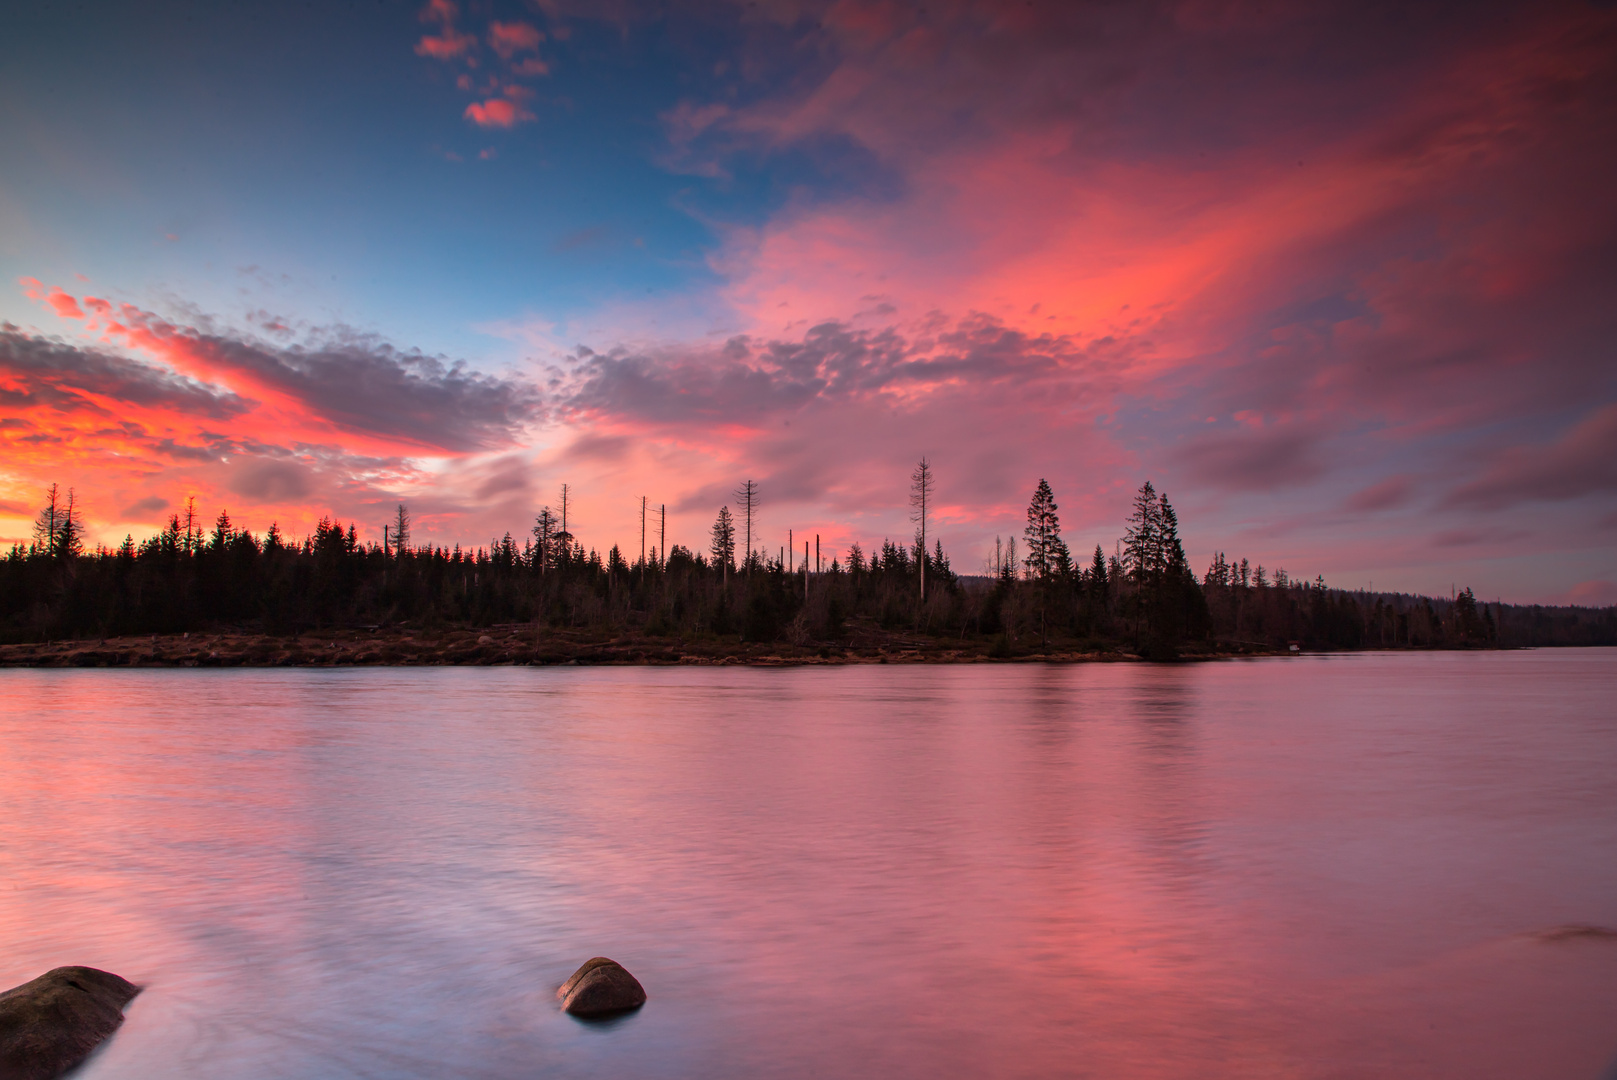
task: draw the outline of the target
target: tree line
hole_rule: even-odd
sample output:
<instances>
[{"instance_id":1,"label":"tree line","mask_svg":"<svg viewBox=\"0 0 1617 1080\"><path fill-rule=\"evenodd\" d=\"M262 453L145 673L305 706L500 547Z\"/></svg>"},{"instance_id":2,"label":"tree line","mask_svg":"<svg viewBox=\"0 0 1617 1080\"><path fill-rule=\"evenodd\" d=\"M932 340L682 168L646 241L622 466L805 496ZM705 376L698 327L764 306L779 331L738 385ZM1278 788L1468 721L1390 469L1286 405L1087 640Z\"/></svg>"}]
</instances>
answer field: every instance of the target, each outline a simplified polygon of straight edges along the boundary
<instances>
[{"instance_id":1,"label":"tree line","mask_svg":"<svg viewBox=\"0 0 1617 1080\"><path fill-rule=\"evenodd\" d=\"M47 489L30 543L14 545L0 562L0 640L11 642L218 630L286 635L319 628L404 625L426 628L520 623L620 635L779 642L796 647L834 646L861 628L893 634L991 642L992 655L1118 649L1153 658L1259 648L1467 647L1617 643L1617 610L1483 604L1468 589L1448 599L1337 590L1217 554L1201 578L1188 565L1173 504L1148 481L1138 490L1115 548L1076 559L1063 539L1055 493L1043 478L1035 485L1021 538L998 539L989 573L959 575L931 531L935 477L923 458L909 478L913 537L829 554L793 536L774 554L758 548L759 485L746 480L736 492L739 517L725 504L717 513L704 551L670 544L644 499L639 552L586 549L573 533L570 487L517 538L510 533L474 548L414 544L409 510L400 504L380 543L360 541L356 526L325 517L304 538L287 538L275 523L261 535L236 526L224 510L207 527L192 500L155 536L87 550L82 509L73 490Z\"/></svg>"}]
</instances>

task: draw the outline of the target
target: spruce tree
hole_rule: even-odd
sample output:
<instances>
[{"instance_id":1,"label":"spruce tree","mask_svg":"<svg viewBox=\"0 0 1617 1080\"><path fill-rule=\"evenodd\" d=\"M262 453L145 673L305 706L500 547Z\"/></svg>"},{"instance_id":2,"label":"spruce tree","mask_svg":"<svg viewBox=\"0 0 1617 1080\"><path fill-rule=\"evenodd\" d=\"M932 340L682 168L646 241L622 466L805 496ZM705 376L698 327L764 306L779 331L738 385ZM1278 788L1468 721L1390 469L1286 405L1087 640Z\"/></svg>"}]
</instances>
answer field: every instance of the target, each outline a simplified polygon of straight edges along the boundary
<instances>
[{"instance_id":1,"label":"spruce tree","mask_svg":"<svg viewBox=\"0 0 1617 1080\"><path fill-rule=\"evenodd\" d=\"M735 528L733 518L727 505L722 507L712 529L710 551L716 564L722 567L723 578L727 582L728 573L733 564L735 552Z\"/></svg>"},{"instance_id":2,"label":"spruce tree","mask_svg":"<svg viewBox=\"0 0 1617 1080\"><path fill-rule=\"evenodd\" d=\"M1053 584L1071 578L1071 556L1060 536L1058 508L1048 481L1041 477L1029 506L1024 536L1028 550L1024 563L1029 577L1037 583L1039 592L1041 644L1048 641L1047 616Z\"/></svg>"},{"instance_id":3,"label":"spruce tree","mask_svg":"<svg viewBox=\"0 0 1617 1080\"><path fill-rule=\"evenodd\" d=\"M57 557L66 560L75 558L83 553L83 539L84 527L82 513L77 507L75 489L70 487L66 504L61 510L57 520L54 551Z\"/></svg>"},{"instance_id":4,"label":"spruce tree","mask_svg":"<svg viewBox=\"0 0 1617 1080\"><path fill-rule=\"evenodd\" d=\"M405 505L400 502L397 507L393 528L392 543L398 558L402 560L407 553L411 530L411 517Z\"/></svg>"},{"instance_id":5,"label":"spruce tree","mask_svg":"<svg viewBox=\"0 0 1617 1080\"><path fill-rule=\"evenodd\" d=\"M1158 540L1159 552L1157 558L1160 573L1166 577L1177 577L1187 568L1187 560L1177 530L1177 516L1165 494L1158 494L1158 513L1159 533Z\"/></svg>"},{"instance_id":6,"label":"spruce tree","mask_svg":"<svg viewBox=\"0 0 1617 1080\"><path fill-rule=\"evenodd\" d=\"M559 519L548 505L543 507L537 516L532 531L536 545L533 563L542 576L555 561L555 539L559 531Z\"/></svg>"},{"instance_id":7,"label":"spruce tree","mask_svg":"<svg viewBox=\"0 0 1617 1080\"><path fill-rule=\"evenodd\" d=\"M1027 511L1027 524L1023 534L1028 548L1024 563L1030 577L1041 582L1048 581L1065 570L1070 573L1070 554L1060 536L1058 508L1048 481L1041 477Z\"/></svg>"},{"instance_id":8,"label":"spruce tree","mask_svg":"<svg viewBox=\"0 0 1617 1080\"><path fill-rule=\"evenodd\" d=\"M221 510L215 522L215 528L210 540L209 547L214 552L222 552L230 542L234 535L233 526L227 510Z\"/></svg>"},{"instance_id":9,"label":"spruce tree","mask_svg":"<svg viewBox=\"0 0 1617 1080\"><path fill-rule=\"evenodd\" d=\"M1104 629L1106 625L1105 621L1110 605L1111 581L1106 558L1101 547L1096 544L1086 582L1089 595L1089 608L1091 616L1091 632L1098 632Z\"/></svg>"},{"instance_id":10,"label":"spruce tree","mask_svg":"<svg viewBox=\"0 0 1617 1080\"><path fill-rule=\"evenodd\" d=\"M1161 528L1160 509L1154 486L1147 480L1136 495L1123 542L1122 564L1130 578L1138 584L1148 585L1160 568L1161 545Z\"/></svg>"}]
</instances>

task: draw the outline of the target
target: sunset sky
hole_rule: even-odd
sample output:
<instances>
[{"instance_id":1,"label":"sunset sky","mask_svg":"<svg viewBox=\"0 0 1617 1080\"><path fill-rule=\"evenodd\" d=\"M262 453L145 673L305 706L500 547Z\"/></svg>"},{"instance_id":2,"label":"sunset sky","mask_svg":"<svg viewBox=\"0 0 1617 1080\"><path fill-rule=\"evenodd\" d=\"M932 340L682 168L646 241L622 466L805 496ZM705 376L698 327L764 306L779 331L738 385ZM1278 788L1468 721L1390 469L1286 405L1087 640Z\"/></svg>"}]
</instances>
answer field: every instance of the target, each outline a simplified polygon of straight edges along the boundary
<instances>
[{"instance_id":1,"label":"sunset sky","mask_svg":"<svg viewBox=\"0 0 1617 1080\"><path fill-rule=\"evenodd\" d=\"M923 453L937 472L937 531L958 572L980 572L997 535L1019 534L1038 478L1054 486L1068 545L1112 550L1134 489L1148 477L1174 500L1197 573L1217 550L1330 583L1535 602L1617 603L1617 6L1608 3L1404 4L1190 0L1168 3L745 0L674 6L626 1L354 3L43 4L8 12L0 55L0 542L24 540L46 484L74 487L96 541L151 534L193 494L205 515L300 535L329 513L378 541L396 502L411 506L420 542L482 544L508 530L520 536L567 482L573 530L587 547L639 549L639 497L668 506L670 541L705 548L712 517L745 478L760 482L762 547L817 533L833 548L908 536L907 474Z\"/></svg>"}]
</instances>

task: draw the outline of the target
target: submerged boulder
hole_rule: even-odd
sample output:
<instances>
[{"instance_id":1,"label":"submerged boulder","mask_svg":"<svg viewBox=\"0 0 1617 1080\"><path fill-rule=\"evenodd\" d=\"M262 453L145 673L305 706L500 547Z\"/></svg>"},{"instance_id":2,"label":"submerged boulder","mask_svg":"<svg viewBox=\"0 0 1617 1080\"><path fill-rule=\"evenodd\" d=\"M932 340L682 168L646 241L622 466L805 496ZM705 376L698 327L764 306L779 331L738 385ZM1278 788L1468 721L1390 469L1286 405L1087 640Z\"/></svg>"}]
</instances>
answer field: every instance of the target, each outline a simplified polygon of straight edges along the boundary
<instances>
[{"instance_id":1,"label":"submerged boulder","mask_svg":"<svg viewBox=\"0 0 1617 1080\"><path fill-rule=\"evenodd\" d=\"M123 1022L122 1009L141 989L116 975L93 968L70 966L56 968L29 982L0 993L0 1080L51 1080L79 1063Z\"/></svg>"},{"instance_id":2,"label":"submerged boulder","mask_svg":"<svg viewBox=\"0 0 1617 1080\"><path fill-rule=\"evenodd\" d=\"M641 984L625 969L613 960L603 957L594 957L583 964L556 992L565 1012L577 1016L599 1016L627 1011L642 1006L648 997Z\"/></svg>"}]
</instances>

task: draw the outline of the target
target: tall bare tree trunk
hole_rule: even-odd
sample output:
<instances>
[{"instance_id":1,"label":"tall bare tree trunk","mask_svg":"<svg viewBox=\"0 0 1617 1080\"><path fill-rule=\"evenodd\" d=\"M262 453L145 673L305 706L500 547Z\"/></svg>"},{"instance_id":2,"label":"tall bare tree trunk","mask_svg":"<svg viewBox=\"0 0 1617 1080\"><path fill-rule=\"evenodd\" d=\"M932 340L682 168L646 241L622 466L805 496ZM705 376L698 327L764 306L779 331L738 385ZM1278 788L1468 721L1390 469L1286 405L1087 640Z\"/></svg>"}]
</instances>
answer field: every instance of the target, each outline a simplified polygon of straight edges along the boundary
<instances>
[{"instance_id":1,"label":"tall bare tree trunk","mask_svg":"<svg viewBox=\"0 0 1617 1080\"><path fill-rule=\"evenodd\" d=\"M910 500L912 508L911 520L919 523L919 542L920 599L923 605L926 599L926 574L927 550L926 546L927 524L934 481L928 458L923 456L912 474Z\"/></svg>"},{"instance_id":2,"label":"tall bare tree trunk","mask_svg":"<svg viewBox=\"0 0 1617 1080\"><path fill-rule=\"evenodd\" d=\"M758 484L752 480L747 480L733 493L740 502L744 513L744 526L745 548L741 565L745 568L749 563L753 550L753 521L758 495Z\"/></svg>"}]
</instances>

